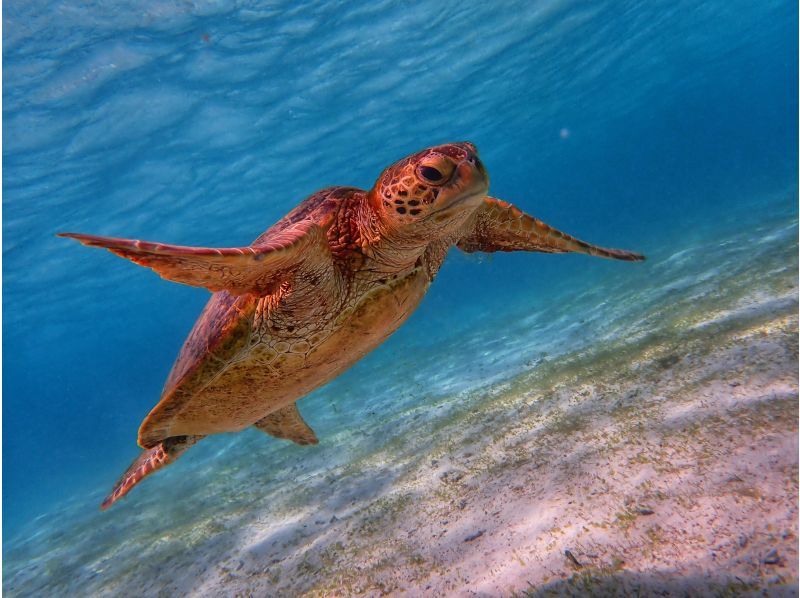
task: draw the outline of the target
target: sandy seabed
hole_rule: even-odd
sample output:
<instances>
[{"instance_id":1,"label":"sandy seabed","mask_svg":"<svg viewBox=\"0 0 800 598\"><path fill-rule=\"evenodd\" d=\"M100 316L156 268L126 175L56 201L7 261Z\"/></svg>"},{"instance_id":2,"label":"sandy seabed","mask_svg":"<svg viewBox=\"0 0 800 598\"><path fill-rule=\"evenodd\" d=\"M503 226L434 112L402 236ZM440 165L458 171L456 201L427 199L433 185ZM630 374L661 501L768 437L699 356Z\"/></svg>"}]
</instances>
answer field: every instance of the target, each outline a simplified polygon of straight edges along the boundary
<instances>
[{"instance_id":1,"label":"sandy seabed","mask_svg":"<svg viewBox=\"0 0 800 598\"><path fill-rule=\"evenodd\" d=\"M648 312L649 327L631 325L630 332L554 356L540 355L512 379L412 407L381 433L391 438L375 450L316 469L277 462L273 469L290 472L278 484L240 464L226 469L224 457L200 467L189 462L180 475L211 479L236 494L224 495L199 480L193 501L164 501L164 477L114 519L96 513L86 523L25 541L5 573L4 589L9 596L89 595L112 596L594 596L798 595L798 329L795 248L765 265L758 285L741 275L695 299L690 296ZM783 235L796 235L794 224Z\"/></svg>"},{"instance_id":2,"label":"sandy seabed","mask_svg":"<svg viewBox=\"0 0 800 598\"><path fill-rule=\"evenodd\" d=\"M639 346L623 354L579 355L493 389L482 409L452 421L436 435L443 441L400 476L385 473L392 460L391 454L377 455L345 483L312 511L300 511L251 529L245 547L222 562L207 564L214 571L198 584L195 575L174 586L201 595L446 595L450 596L551 595L740 595L763 589L770 595L797 595L798 406L797 401L797 316L777 314L741 322L724 333L717 330L708 344L709 323L668 344Z\"/></svg>"}]
</instances>

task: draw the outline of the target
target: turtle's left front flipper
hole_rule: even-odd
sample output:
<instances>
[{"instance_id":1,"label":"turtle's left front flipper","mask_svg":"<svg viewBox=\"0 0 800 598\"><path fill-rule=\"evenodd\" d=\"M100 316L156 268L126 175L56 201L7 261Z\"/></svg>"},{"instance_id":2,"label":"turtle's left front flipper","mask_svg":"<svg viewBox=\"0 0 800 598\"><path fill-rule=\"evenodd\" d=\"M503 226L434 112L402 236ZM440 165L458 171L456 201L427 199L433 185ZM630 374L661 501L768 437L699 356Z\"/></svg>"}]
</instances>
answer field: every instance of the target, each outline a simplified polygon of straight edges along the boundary
<instances>
[{"instance_id":1,"label":"turtle's left front flipper","mask_svg":"<svg viewBox=\"0 0 800 598\"><path fill-rule=\"evenodd\" d=\"M487 197L483 206L479 209L473 229L456 244L463 252L532 251L551 253L577 252L600 257L630 261L641 261L645 259L643 255L629 251L603 248L584 242L558 230L527 214L507 202L491 197Z\"/></svg>"},{"instance_id":2,"label":"turtle's left front flipper","mask_svg":"<svg viewBox=\"0 0 800 598\"><path fill-rule=\"evenodd\" d=\"M72 233L62 233L58 236L73 238L85 245L104 248L120 256L152 269L165 279L184 284L206 288L214 292L224 290L234 295L252 294L263 295L271 293L278 289L282 283L303 272L314 273L332 267L332 257L324 226L312 221L301 221L271 235L262 243L250 246L231 248L210 248L179 246L136 240L105 237Z\"/></svg>"}]
</instances>

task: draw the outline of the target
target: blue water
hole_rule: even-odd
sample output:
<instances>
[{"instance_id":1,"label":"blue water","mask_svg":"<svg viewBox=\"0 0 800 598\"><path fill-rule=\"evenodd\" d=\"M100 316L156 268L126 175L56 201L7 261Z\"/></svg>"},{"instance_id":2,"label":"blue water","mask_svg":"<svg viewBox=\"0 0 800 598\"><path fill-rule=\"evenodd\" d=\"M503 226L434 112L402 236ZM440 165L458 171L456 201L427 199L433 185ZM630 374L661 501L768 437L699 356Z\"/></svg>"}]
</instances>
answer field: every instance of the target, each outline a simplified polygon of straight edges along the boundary
<instances>
[{"instance_id":1,"label":"blue water","mask_svg":"<svg viewBox=\"0 0 800 598\"><path fill-rule=\"evenodd\" d=\"M383 167L415 150L452 139L475 142L491 176L491 192L567 232L598 244L641 251L653 259L640 266L580 257L512 254L480 259L453 252L418 313L385 345L302 408L323 443L362 421L511 374L535 352L552 351L574 332L555 310L569 297L586 296L587 306L602 304L612 289L646 289L658 278L652 264L703 241L794 222L797 210L797 5L788 1L630 1L448 2L139 2L121 3L31 0L4 4L3 135L3 539L12 541L41 532L68 503L91 510L137 453L135 430L157 399L172 362L208 295L202 290L173 284L117 258L53 236L63 230L193 245L234 246L247 244L308 194L327 185L370 186ZM552 315L536 342L506 347L516 321L549 309ZM211 438L205 456L224 449L245 468L256 443L249 434ZM471 354L463 339L490 329L498 341L481 359L482 339ZM167 486L146 481L126 501ZM599 322L579 339L588 343L604 330ZM620 330L626 327L625 310L614 315ZM710 263L702 266L724 272L732 264ZM278 443L262 438L265 454ZM202 475L216 475L209 462Z\"/></svg>"}]
</instances>

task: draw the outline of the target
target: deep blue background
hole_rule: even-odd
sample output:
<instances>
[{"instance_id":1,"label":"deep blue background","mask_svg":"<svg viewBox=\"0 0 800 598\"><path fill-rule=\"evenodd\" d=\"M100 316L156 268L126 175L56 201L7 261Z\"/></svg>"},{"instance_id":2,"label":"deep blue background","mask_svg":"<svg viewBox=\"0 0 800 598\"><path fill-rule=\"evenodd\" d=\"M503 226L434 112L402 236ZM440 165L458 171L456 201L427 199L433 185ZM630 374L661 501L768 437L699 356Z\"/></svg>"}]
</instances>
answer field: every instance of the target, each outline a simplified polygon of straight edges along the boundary
<instances>
[{"instance_id":1,"label":"deep blue background","mask_svg":"<svg viewBox=\"0 0 800 598\"><path fill-rule=\"evenodd\" d=\"M309 193L331 184L370 186L382 168L407 153L442 141L469 139L477 144L492 177L491 191L556 226L593 242L656 254L710 232L733 211L747 228L775 201L797 201L797 7L792 1L622 2L383 2L371 3L298 2L100 3L34 1L4 4L3 135L3 411L4 537L68 496L107 488L136 453L135 433L141 419L154 404L177 351L208 295L202 290L172 284L114 257L52 236L64 229L195 245L244 245ZM450 325L472 323L570 283L582 289L619 274L618 264L559 256L503 255L484 261L453 255L418 313L381 351L397 351L430 330L445 337Z\"/></svg>"}]
</instances>

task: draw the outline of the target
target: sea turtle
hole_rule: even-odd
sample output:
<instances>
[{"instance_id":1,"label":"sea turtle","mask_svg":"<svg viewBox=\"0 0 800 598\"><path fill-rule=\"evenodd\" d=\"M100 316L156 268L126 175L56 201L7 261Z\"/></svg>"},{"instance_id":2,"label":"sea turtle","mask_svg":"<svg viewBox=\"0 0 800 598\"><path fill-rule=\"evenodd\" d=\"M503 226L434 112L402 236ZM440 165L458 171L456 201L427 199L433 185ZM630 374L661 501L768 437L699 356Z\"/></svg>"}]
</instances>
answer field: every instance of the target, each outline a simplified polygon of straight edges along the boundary
<instances>
[{"instance_id":1,"label":"sea turtle","mask_svg":"<svg viewBox=\"0 0 800 598\"><path fill-rule=\"evenodd\" d=\"M210 434L238 431L253 426L273 436L305 445L318 443L314 433L300 415L294 402L342 373L395 332L419 304L452 245L465 252L532 251L551 253L575 252L629 261L644 260L642 254L593 246L557 230L504 201L487 196L489 178L473 143L463 142L435 146L406 157L383 171L370 191L349 187L332 187L315 192L248 246L235 248L199 248L71 233L61 233L88 246L100 247L152 269L167 280L209 289L213 294L183 346L164 387L160 401L142 422L137 441L144 450L127 470L100 507L106 509L150 473L170 463L199 440Z\"/></svg>"}]
</instances>

